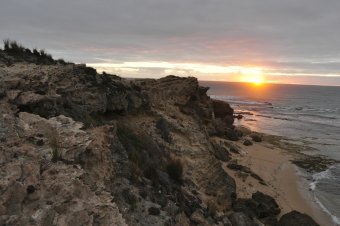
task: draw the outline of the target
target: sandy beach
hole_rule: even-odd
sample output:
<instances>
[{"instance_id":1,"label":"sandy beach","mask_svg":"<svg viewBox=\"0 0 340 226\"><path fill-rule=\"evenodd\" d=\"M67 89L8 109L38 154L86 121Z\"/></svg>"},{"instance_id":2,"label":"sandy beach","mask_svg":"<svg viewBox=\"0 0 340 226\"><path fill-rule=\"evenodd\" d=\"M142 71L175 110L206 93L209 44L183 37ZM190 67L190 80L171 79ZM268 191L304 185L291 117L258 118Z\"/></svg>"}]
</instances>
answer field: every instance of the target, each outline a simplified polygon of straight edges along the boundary
<instances>
[{"instance_id":1,"label":"sandy beach","mask_svg":"<svg viewBox=\"0 0 340 226\"><path fill-rule=\"evenodd\" d=\"M275 198L281 208L281 215L294 210L310 215L315 221L321 225L329 226L334 225L329 216L320 209L315 202L309 189L308 181L299 174L299 171L295 165L290 162L293 157L292 153L290 153L267 142L265 140L260 143L255 143L251 146L244 146L241 141L236 142L234 143L243 149L241 155L235 154L233 155L233 159L237 159L238 164L248 167L265 181L266 185L260 183L257 179L245 175L240 172L229 169L225 163L224 168L229 174L234 176L237 185L238 197L243 198L249 198L255 191L260 191Z\"/></svg>"}]
</instances>

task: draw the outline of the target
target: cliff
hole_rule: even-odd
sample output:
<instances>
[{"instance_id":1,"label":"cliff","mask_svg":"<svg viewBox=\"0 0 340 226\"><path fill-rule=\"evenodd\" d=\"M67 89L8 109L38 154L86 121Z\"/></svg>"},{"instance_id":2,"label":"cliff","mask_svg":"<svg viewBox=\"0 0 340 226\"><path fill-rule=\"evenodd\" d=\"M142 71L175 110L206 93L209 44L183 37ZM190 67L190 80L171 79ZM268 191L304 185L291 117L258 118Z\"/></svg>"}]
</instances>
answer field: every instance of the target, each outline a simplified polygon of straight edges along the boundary
<instances>
[{"instance_id":1,"label":"cliff","mask_svg":"<svg viewBox=\"0 0 340 226\"><path fill-rule=\"evenodd\" d=\"M238 149L230 142L243 134L235 130L233 125L233 111L227 103L211 100L206 93L208 88L199 86L197 79L192 77L184 78L169 76L157 80L151 79L128 80L109 74L98 74L94 68L52 60L43 60L27 50L24 55L4 49L0 51L0 225L206 225L274 225L280 209L273 198L257 192L250 200L237 200L235 180L223 170L222 163L231 160L230 152Z\"/></svg>"}]
</instances>

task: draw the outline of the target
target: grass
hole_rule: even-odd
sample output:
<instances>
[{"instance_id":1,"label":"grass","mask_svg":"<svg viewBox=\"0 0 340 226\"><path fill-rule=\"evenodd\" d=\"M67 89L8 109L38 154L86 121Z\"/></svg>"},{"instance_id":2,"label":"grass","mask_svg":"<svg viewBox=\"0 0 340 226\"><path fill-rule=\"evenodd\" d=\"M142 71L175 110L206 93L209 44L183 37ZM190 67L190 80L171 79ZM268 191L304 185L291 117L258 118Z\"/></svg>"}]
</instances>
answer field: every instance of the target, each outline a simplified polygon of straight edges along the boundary
<instances>
[{"instance_id":1,"label":"grass","mask_svg":"<svg viewBox=\"0 0 340 226\"><path fill-rule=\"evenodd\" d=\"M125 127L119 126L117 130L117 134L120 141L124 147L128 154L130 169L131 176L136 179L142 176L149 179L156 185L159 181L159 176L158 171L164 167L163 161L164 163L164 157L160 149L157 144L155 144L151 138L145 135L137 135L131 130Z\"/></svg>"}]
</instances>

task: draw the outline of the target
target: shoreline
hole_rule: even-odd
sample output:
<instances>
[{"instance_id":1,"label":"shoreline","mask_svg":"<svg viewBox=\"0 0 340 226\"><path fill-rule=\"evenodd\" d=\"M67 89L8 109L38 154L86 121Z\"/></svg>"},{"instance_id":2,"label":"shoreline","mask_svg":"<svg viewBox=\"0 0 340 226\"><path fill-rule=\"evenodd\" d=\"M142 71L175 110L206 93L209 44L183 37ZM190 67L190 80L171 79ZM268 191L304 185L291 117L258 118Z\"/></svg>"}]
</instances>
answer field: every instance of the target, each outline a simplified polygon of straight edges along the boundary
<instances>
[{"instance_id":1,"label":"shoreline","mask_svg":"<svg viewBox=\"0 0 340 226\"><path fill-rule=\"evenodd\" d=\"M319 225L331 226L335 225L330 216L321 209L316 202L311 191L309 191L309 181L301 175L301 171L290 161L294 158L293 154L282 148L267 142L264 136L264 140L260 143L253 142L255 143L250 146L243 146L242 141L232 142L242 149L241 154L233 154L233 159L236 159L237 164L248 167L263 179L267 185L261 183L257 180L251 177L243 175L238 171L231 170L226 166L229 164L222 164L226 172L234 177L237 187L237 197L242 198L249 198L254 192L259 191L274 197L281 209L280 216L293 210L310 215Z\"/></svg>"}]
</instances>

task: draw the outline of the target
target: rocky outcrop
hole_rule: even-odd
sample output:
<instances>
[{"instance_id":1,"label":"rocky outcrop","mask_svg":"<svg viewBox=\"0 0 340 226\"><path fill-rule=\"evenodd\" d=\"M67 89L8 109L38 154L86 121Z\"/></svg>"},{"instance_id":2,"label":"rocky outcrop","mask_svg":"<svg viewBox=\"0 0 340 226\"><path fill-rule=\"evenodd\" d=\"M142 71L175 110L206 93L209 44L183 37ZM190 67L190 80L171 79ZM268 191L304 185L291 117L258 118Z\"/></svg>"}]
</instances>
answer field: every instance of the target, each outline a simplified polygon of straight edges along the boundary
<instances>
[{"instance_id":1,"label":"rocky outcrop","mask_svg":"<svg viewBox=\"0 0 340 226\"><path fill-rule=\"evenodd\" d=\"M46 119L34 114L20 112L17 118L7 115L9 121L13 119L17 121L17 124L5 123L10 133L6 133L6 141L1 144L2 163L1 168L2 176L1 181L1 212L0 225L92 225L96 224L103 225L126 225L116 204L112 202L112 196L105 188L105 179L110 182L112 175L106 175L113 172L111 158L102 158L99 166L94 170L99 171L92 180L97 184L91 184L84 178L90 178L95 172L87 169L80 164L79 158L82 154L93 150L95 140L86 132L81 130L82 124L64 116L60 116ZM106 149L102 147L99 154L103 157ZM92 155L93 161L96 155Z\"/></svg>"},{"instance_id":2,"label":"rocky outcrop","mask_svg":"<svg viewBox=\"0 0 340 226\"><path fill-rule=\"evenodd\" d=\"M303 214L297 211L292 211L282 216L278 224L280 226L318 226L318 225L312 218L305 214Z\"/></svg>"},{"instance_id":3,"label":"rocky outcrop","mask_svg":"<svg viewBox=\"0 0 340 226\"><path fill-rule=\"evenodd\" d=\"M146 106L146 101L136 87L128 82L107 74L101 75L87 69L86 65L73 65L73 64L62 66L58 65L54 66L46 65L20 64L16 64L10 67L1 68L0 90L5 90L5 96L9 102L16 106L18 110L33 113L41 116L47 118L53 117L61 114L83 122L87 125L91 125L100 122L106 116L118 114L123 115L135 111Z\"/></svg>"},{"instance_id":4,"label":"rocky outcrop","mask_svg":"<svg viewBox=\"0 0 340 226\"><path fill-rule=\"evenodd\" d=\"M95 69L80 65L60 62L23 50L19 45L20 52L0 50L0 225L176 225L255 225L256 221L276 216L278 207L273 199L263 194L255 193L251 199L244 201L236 198L236 185L234 179L226 173L222 164L231 160L233 154L240 154L242 149L227 140L237 140L243 134L233 128L233 110L227 103L211 100L207 94L208 88L199 86L197 79L192 77L184 78L169 76L159 79L128 80L109 74L98 74Z\"/></svg>"}]
</instances>

